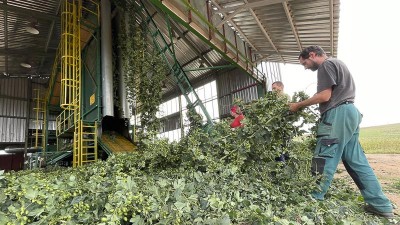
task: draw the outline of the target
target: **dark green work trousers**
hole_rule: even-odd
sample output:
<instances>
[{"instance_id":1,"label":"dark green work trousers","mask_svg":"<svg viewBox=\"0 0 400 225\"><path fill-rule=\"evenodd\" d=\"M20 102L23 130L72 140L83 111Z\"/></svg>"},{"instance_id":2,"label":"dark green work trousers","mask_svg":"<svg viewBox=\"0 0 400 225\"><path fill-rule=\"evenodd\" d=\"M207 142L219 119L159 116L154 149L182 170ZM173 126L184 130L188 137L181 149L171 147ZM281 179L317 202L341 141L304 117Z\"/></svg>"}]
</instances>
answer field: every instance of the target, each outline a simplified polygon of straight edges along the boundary
<instances>
[{"instance_id":1,"label":"dark green work trousers","mask_svg":"<svg viewBox=\"0 0 400 225\"><path fill-rule=\"evenodd\" d=\"M327 111L322 116L318 127L317 138L318 136L317 144L312 162L312 171L316 174L323 174L319 184L321 190L311 193L315 199L323 200L326 193L330 185L340 160L342 160L345 167L348 172L360 190L365 202L371 205L381 212L392 212L392 205L388 198L383 194L381 186L368 162L363 150L359 142L359 125L362 119L362 116L356 107L351 103L346 103Z\"/></svg>"}]
</instances>

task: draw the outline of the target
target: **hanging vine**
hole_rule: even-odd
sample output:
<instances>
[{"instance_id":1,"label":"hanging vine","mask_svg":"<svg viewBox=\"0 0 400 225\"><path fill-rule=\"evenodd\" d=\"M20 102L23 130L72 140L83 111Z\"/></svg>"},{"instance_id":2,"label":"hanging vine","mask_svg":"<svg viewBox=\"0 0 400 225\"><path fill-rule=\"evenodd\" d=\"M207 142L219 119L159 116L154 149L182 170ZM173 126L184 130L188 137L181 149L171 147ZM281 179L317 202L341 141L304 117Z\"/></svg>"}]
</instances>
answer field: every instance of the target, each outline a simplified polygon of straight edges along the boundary
<instances>
[{"instance_id":1,"label":"hanging vine","mask_svg":"<svg viewBox=\"0 0 400 225\"><path fill-rule=\"evenodd\" d=\"M188 136L196 130L203 128L203 117L198 113L196 111L195 107L192 106L194 105L189 104L188 107L187 113L187 117L189 124L190 130L189 128Z\"/></svg>"},{"instance_id":2,"label":"hanging vine","mask_svg":"<svg viewBox=\"0 0 400 225\"><path fill-rule=\"evenodd\" d=\"M133 107L136 113L134 114L140 114L141 135L159 132L160 127L160 121L157 115L161 102L162 82L165 78L167 72L165 64L160 55L155 51L148 35L148 31L145 26L141 26L134 17L131 19L126 17L122 17L121 22L121 33L119 39L122 55L125 82L127 87L127 98L129 102ZM135 8L125 4L121 11L126 12L130 15L135 15Z\"/></svg>"}]
</instances>

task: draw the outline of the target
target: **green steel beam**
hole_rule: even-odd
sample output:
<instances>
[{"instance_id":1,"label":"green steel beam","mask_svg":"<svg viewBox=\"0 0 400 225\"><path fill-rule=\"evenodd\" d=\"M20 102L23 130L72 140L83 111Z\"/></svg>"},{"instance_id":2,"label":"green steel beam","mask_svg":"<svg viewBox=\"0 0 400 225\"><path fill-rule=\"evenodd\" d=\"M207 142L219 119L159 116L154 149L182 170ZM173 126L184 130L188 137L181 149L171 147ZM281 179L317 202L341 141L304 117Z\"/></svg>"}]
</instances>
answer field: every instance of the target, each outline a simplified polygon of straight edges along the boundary
<instances>
[{"instance_id":1,"label":"green steel beam","mask_svg":"<svg viewBox=\"0 0 400 225\"><path fill-rule=\"evenodd\" d=\"M54 98L54 89L56 82L57 84L58 75L61 73L56 73L55 75L56 77L54 79L52 84L49 84L50 89L49 92L50 94L47 95L46 102L47 106L48 106L52 105L50 103L53 96ZM49 80L49 81L50 82L52 79Z\"/></svg>"},{"instance_id":2,"label":"green steel beam","mask_svg":"<svg viewBox=\"0 0 400 225\"><path fill-rule=\"evenodd\" d=\"M52 153L55 154L51 158L47 160L47 164L50 165L54 164L63 159L73 154L72 153L71 151L65 152L64 151L62 152Z\"/></svg>"},{"instance_id":3,"label":"green steel beam","mask_svg":"<svg viewBox=\"0 0 400 225\"><path fill-rule=\"evenodd\" d=\"M201 34L188 23L175 14L172 10L165 6L161 0L149 0L152 4L161 10L173 19L190 31L200 39L211 47L223 56L227 60L231 63L245 72L252 78L256 81L262 84L265 79L265 75L256 68L257 74L251 73L237 63L236 61L229 57L220 49L215 45L209 39L205 37ZM192 10L200 20L208 25L211 30L221 38L222 38L225 43L237 51L237 53L245 59L247 64L254 65L247 58L247 57L242 54L232 43L223 36L213 24L209 23L207 19L196 9L186 0L182 0L188 10ZM263 76L261 77L258 76Z\"/></svg>"},{"instance_id":4,"label":"green steel beam","mask_svg":"<svg viewBox=\"0 0 400 225\"><path fill-rule=\"evenodd\" d=\"M186 69L184 70L185 72L196 71L205 70L218 69L222 69L236 67L233 65L225 65L221 66L217 66L207 67L202 67L190 69Z\"/></svg>"},{"instance_id":5,"label":"green steel beam","mask_svg":"<svg viewBox=\"0 0 400 225\"><path fill-rule=\"evenodd\" d=\"M44 121L44 125L43 129L45 129L45 135L44 139L45 137L44 143L45 141L43 148L44 152L47 152L48 151L48 147L49 131L48 126L49 114L49 110L45 109L47 110L44 112L46 114L45 118L47 119L45 120ZM43 131L42 132L43 134Z\"/></svg>"},{"instance_id":6,"label":"green steel beam","mask_svg":"<svg viewBox=\"0 0 400 225\"><path fill-rule=\"evenodd\" d=\"M103 142L100 137L99 139L98 137L98 141L97 141L99 146L100 146L107 155L109 155L109 156L114 154L106 144L104 143Z\"/></svg>"}]
</instances>

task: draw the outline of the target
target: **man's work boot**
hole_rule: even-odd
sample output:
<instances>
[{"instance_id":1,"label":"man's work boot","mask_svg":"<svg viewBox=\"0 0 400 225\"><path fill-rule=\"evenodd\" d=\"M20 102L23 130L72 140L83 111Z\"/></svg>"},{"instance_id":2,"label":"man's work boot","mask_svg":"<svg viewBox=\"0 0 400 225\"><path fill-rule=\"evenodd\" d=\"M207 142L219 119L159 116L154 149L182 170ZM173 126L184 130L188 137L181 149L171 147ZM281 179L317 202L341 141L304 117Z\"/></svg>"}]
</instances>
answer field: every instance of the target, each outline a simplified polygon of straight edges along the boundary
<instances>
[{"instance_id":1,"label":"man's work boot","mask_svg":"<svg viewBox=\"0 0 400 225\"><path fill-rule=\"evenodd\" d=\"M394 213L392 212L383 212L379 211L372 206L370 205L366 205L365 204L364 209L366 212L371 213L378 216L388 218L394 218Z\"/></svg>"}]
</instances>

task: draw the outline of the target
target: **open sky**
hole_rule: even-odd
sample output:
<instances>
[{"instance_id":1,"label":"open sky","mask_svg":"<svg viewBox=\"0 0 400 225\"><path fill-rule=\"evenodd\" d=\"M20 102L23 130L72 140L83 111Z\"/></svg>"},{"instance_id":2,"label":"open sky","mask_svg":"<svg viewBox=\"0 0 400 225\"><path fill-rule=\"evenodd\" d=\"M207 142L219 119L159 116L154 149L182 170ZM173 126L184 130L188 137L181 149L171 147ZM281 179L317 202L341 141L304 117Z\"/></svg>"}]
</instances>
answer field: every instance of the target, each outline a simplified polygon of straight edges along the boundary
<instances>
[{"instance_id":1,"label":"open sky","mask_svg":"<svg viewBox=\"0 0 400 225\"><path fill-rule=\"evenodd\" d=\"M366 1L364 0L341 0L340 10L338 58L345 62L349 68L352 74L356 84L356 97L355 104L364 116L360 127L365 127L397 123L400 123L400 74L399 70L400 64L400 14L398 10L400 7L400 0L394 0ZM285 85L285 92L291 95L296 91L306 91L309 95L313 95L316 91L316 73L305 69L299 65L287 64L281 66L282 79Z\"/></svg>"}]
</instances>

